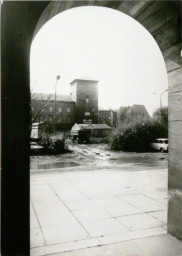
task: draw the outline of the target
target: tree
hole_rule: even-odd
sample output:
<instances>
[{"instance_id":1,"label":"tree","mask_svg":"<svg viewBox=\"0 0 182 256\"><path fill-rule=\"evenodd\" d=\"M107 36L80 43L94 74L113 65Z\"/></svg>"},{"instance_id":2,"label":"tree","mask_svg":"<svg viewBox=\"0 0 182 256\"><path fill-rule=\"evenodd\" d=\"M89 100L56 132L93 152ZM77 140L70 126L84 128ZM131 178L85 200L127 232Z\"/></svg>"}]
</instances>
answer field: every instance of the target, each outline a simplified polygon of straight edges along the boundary
<instances>
[{"instance_id":1,"label":"tree","mask_svg":"<svg viewBox=\"0 0 182 256\"><path fill-rule=\"evenodd\" d=\"M168 108L167 106L165 107L159 108L154 112L153 117L155 119L156 119L161 122L165 125L168 126Z\"/></svg>"},{"instance_id":2,"label":"tree","mask_svg":"<svg viewBox=\"0 0 182 256\"><path fill-rule=\"evenodd\" d=\"M50 99L51 95L47 95L45 99L45 97L43 97L43 94L37 93L31 93L31 124L37 121L40 122L42 116L42 112L49 104Z\"/></svg>"}]
</instances>

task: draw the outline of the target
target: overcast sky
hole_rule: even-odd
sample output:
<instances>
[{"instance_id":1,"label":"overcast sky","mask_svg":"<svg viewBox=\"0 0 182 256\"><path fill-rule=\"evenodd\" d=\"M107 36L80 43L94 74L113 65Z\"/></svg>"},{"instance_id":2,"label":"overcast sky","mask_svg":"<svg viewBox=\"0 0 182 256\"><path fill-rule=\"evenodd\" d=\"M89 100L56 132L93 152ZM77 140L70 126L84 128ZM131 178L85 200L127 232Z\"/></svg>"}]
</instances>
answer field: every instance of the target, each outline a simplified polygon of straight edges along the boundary
<instances>
[{"instance_id":1,"label":"overcast sky","mask_svg":"<svg viewBox=\"0 0 182 256\"><path fill-rule=\"evenodd\" d=\"M163 57L156 42L147 30L132 18L120 12L108 8L98 7L77 7L61 13L57 15L44 25L36 36L32 44L31 49L30 71L31 73L31 86L34 92L50 93L54 93L55 84L57 75L62 76L57 85L57 94L70 94L70 87L69 83L76 78L91 78L99 80L99 108L112 108L116 109L122 106L126 106L136 104L144 104L151 115L159 105L161 93L168 88L167 73ZM167 92L162 97L162 101L163 105L167 105Z\"/></svg>"}]
</instances>

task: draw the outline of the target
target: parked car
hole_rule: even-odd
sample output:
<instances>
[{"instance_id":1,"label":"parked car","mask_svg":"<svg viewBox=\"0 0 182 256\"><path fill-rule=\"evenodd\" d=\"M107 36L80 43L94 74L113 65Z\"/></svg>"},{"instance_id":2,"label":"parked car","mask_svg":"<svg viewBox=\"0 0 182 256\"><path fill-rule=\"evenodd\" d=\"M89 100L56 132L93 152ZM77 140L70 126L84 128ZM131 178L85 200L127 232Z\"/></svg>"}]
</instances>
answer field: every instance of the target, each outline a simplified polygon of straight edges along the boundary
<instances>
[{"instance_id":1,"label":"parked car","mask_svg":"<svg viewBox=\"0 0 182 256\"><path fill-rule=\"evenodd\" d=\"M32 141L30 143L30 149L32 153L35 152L33 153L38 152L43 152L41 151L45 148L41 146L36 143L38 142Z\"/></svg>"},{"instance_id":2,"label":"parked car","mask_svg":"<svg viewBox=\"0 0 182 256\"><path fill-rule=\"evenodd\" d=\"M153 143L150 143L151 148L154 150L162 152L168 151L168 139L166 138L160 138L156 139Z\"/></svg>"}]
</instances>

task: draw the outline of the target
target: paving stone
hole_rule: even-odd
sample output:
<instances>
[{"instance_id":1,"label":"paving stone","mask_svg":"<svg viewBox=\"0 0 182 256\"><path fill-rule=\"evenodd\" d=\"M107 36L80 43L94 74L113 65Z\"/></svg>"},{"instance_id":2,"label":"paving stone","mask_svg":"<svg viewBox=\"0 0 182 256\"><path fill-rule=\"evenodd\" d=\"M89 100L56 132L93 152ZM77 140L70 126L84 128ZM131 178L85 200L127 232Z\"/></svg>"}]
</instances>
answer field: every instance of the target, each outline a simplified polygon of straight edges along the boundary
<instances>
[{"instance_id":1,"label":"paving stone","mask_svg":"<svg viewBox=\"0 0 182 256\"><path fill-rule=\"evenodd\" d=\"M104 206L103 209L104 209L113 217L123 216L127 215L131 215L135 214L140 213L143 211L131 205L124 202L123 202L118 205L108 206Z\"/></svg>"},{"instance_id":2,"label":"paving stone","mask_svg":"<svg viewBox=\"0 0 182 256\"><path fill-rule=\"evenodd\" d=\"M72 211L73 213L79 221L82 221L80 222L87 220L95 220L100 219L109 218L112 216L107 213L107 212L102 209L98 207L91 207L91 208L76 210Z\"/></svg>"},{"instance_id":3,"label":"paving stone","mask_svg":"<svg viewBox=\"0 0 182 256\"><path fill-rule=\"evenodd\" d=\"M39 256L50 255L59 253L63 252L72 251L80 249L93 247L101 245L101 242L96 238L90 238L92 239L87 239L78 241L63 243L54 245L44 246L43 246L36 248L31 249L31 256Z\"/></svg>"},{"instance_id":4,"label":"paving stone","mask_svg":"<svg viewBox=\"0 0 182 256\"><path fill-rule=\"evenodd\" d=\"M45 238L44 240L43 234L40 228L32 228L34 229L30 229L31 244L30 242L30 244L31 248L38 247L46 245Z\"/></svg>"},{"instance_id":5,"label":"paving stone","mask_svg":"<svg viewBox=\"0 0 182 256\"><path fill-rule=\"evenodd\" d=\"M86 221L82 222L83 225L88 232L92 237L97 237L111 234L115 234L120 233L127 232L130 230L120 223L120 222L113 218L108 218L110 219L103 219L91 221Z\"/></svg>"},{"instance_id":6,"label":"paving stone","mask_svg":"<svg viewBox=\"0 0 182 256\"><path fill-rule=\"evenodd\" d=\"M99 239L102 243L103 244L107 244L114 243L122 241L126 241L135 239L147 237L160 235L162 234L166 234L167 232L166 230L160 227L155 228L142 230L139 230L131 232L116 234L117 235L112 235L101 237Z\"/></svg>"},{"instance_id":7,"label":"paving stone","mask_svg":"<svg viewBox=\"0 0 182 256\"><path fill-rule=\"evenodd\" d=\"M116 218L129 229L133 231L137 230L148 229L156 227L160 227L164 225L165 224L155 218L151 216L144 213L145 214L140 214L127 216Z\"/></svg>"},{"instance_id":8,"label":"paving stone","mask_svg":"<svg viewBox=\"0 0 182 256\"><path fill-rule=\"evenodd\" d=\"M164 223L167 223L167 210L163 211L160 211L148 213L150 215Z\"/></svg>"},{"instance_id":9,"label":"paving stone","mask_svg":"<svg viewBox=\"0 0 182 256\"><path fill-rule=\"evenodd\" d=\"M42 227L42 231L46 241L47 245L56 244L61 243L75 241L90 238L90 237L86 231L84 229L79 223L76 223L72 224L72 223L69 225L63 225L46 227Z\"/></svg>"}]
</instances>

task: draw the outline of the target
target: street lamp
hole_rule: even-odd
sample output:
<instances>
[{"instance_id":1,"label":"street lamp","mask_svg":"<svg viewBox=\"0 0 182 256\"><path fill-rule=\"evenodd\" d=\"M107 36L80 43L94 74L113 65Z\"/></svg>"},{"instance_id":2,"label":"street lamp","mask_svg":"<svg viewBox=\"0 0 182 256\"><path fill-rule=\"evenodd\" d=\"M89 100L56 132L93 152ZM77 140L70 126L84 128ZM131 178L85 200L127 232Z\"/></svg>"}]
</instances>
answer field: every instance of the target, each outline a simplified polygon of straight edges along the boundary
<instances>
[{"instance_id":1,"label":"street lamp","mask_svg":"<svg viewBox=\"0 0 182 256\"><path fill-rule=\"evenodd\" d=\"M162 109L162 95L167 91L169 90L167 89L164 91L160 94L159 93L160 99L160 109ZM152 93L155 94L159 94L157 93Z\"/></svg>"},{"instance_id":2,"label":"street lamp","mask_svg":"<svg viewBox=\"0 0 182 256\"><path fill-rule=\"evenodd\" d=\"M160 96L160 107L162 110L162 99L161 98L163 94L167 91L169 90L167 89L161 93Z\"/></svg>"},{"instance_id":3,"label":"street lamp","mask_svg":"<svg viewBox=\"0 0 182 256\"><path fill-rule=\"evenodd\" d=\"M160 117L162 121L162 95L167 91L169 90L167 89L158 95L160 95ZM158 93L154 93L152 94L156 94Z\"/></svg>"},{"instance_id":4,"label":"street lamp","mask_svg":"<svg viewBox=\"0 0 182 256\"><path fill-rule=\"evenodd\" d=\"M56 92L58 80L61 78L60 75L57 75L56 77L55 90L55 101L54 114L54 132L56 135L56 113L57 111L56 110L57 96Z\"/></svg>"}]
</instances>

